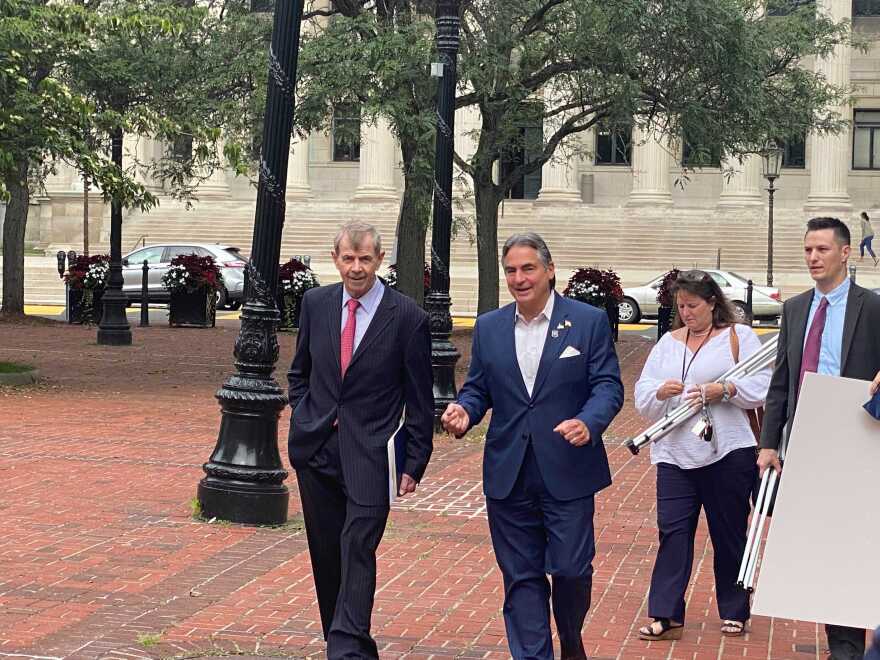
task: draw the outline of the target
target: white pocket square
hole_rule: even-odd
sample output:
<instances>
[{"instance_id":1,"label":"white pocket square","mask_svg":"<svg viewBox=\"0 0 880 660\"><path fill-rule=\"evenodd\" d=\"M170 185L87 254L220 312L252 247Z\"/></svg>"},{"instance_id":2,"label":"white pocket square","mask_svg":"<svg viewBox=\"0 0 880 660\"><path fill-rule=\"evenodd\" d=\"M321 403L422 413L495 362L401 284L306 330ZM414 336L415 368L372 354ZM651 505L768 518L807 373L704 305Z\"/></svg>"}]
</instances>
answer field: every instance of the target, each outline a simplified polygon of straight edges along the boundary
<instances>
[{"instance_id":1,"label":"white pocket square","mask_svg":"<svg viewBox=\"0 0 880 660\"><path fill-rule=\"evenodd\" d=\"M572 346L567 346L560 355L560 359L572 357L580 355L580 351Z\"/></svg>"}]
</instances>

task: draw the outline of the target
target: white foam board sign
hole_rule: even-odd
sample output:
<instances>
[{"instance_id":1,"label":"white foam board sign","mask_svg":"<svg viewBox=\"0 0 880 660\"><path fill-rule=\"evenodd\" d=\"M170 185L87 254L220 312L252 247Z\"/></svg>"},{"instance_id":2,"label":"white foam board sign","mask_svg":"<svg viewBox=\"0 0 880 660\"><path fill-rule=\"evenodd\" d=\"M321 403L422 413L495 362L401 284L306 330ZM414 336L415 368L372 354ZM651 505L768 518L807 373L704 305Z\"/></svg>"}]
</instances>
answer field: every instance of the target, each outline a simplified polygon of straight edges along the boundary
<instances>
[{"instance_id":1,"label":"white foam board sign","mask_svg":"<svg viewBox=\"0 0 880 660\"><path fill-rule=\"evenodd\" d=\"M880 421L875 420L861 407L869 398L869 382L808 373L804 380L756 587L752 614L873 629L880 624Z\"/></svg>"}]
</instances>

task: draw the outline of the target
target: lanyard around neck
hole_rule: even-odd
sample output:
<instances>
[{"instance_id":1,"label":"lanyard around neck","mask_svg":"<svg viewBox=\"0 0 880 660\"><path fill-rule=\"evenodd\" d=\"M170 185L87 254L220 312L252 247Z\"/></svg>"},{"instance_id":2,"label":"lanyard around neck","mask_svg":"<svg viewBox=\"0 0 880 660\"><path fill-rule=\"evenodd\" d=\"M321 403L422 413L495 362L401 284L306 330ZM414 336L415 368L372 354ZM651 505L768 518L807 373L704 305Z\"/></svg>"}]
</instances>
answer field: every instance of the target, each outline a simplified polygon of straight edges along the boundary
<instances>
[{"instance_id":1,"label":"lanyard around neck","mask_svg":"<svg viewBox=\"0 0 880 660\"><path fill-rule=\"evenodd\" d=\"M685 344L685 349L683 353L682 364L682 371L681 382L684 383L691 366L697 355L711 336L712 330L715 328L710 328L710 329L706 336L699 345L686 366L687 351L690 335L690 331L688 328Z\"/></svg>"}]
</instances>

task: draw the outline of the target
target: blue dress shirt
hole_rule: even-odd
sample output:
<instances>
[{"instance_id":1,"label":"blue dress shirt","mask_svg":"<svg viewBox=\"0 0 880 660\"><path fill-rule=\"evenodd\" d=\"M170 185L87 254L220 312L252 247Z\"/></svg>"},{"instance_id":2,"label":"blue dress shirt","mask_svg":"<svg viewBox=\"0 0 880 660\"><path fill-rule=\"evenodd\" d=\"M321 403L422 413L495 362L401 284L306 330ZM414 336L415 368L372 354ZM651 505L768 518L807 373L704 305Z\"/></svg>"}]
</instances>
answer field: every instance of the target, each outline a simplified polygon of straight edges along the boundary
<instances>
[{"instance_id":1,"label":"blue dress shirt","mask_svg":"<svg viewBox=\"0 0 880 660\"><path fill-rule=\"evenodd\" d=\"M377 277L372 287L363 295L359 299L360 304L356 312L356 325L353 351L356 351L368 328L370 323L375 315L376 311L383 296L385 287ZM344 328L348 317L347 303L352 297L347 291L343 283L343 289L341 315L341 332Z\"/></svg>"},{"instance_id":2,"label":"blue dress shirt","mask_svg":"<svg viewBox=\"0 0 880 660\"><path fill-rule=\"evenodd\" d=\"M823 296L828 299L828 305L825 325L822 336L818 368L817 373L836 376L840 375L841 367L843 334L846 309L851 280L848 276L840 285L827 294L822 294L817 287L809 312L804 344L819 305Z\"/></svg>"}]
</instances>

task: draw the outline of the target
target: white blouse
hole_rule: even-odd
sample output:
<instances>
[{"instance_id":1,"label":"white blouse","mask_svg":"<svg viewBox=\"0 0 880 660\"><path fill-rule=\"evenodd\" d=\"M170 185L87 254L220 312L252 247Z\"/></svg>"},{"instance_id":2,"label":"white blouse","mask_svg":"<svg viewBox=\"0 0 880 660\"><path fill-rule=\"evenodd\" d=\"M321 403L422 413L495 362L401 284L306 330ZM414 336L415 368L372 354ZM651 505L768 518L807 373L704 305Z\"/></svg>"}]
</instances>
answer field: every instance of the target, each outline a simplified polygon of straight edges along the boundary
<instances>
[{"instance_id":1,"label":"white blouse","mask_svg":"<svg viewBox=\"0 0 880 660\"><path fill-rule=\"evenodd\" d=\"M709 411L713 425L714 441L709 443L693 433L692 429L700 418L697 413L651 446L651 464L668 463L686 469L702 467L716 462L733 450L757 445L745 410L764 405L772 370L768 367L749 376L730 379L736 388L736 395L728 403L718 402L710 405ZM710 383L734 366L729 331L724 331L708 340L693 359L684 381L685 390L684 394L661 402L655 397L659 388L667 379L682 380L682 358L687 366L695 354L670 332L664 335L651 351L635 388L635 405L639 414L653 423L684 403L684 396L692 385ZM739 361L743 361L760 349L761 343L752 328L737 323L735 327L739 340Z\"/></svg>"}]
</instances>

